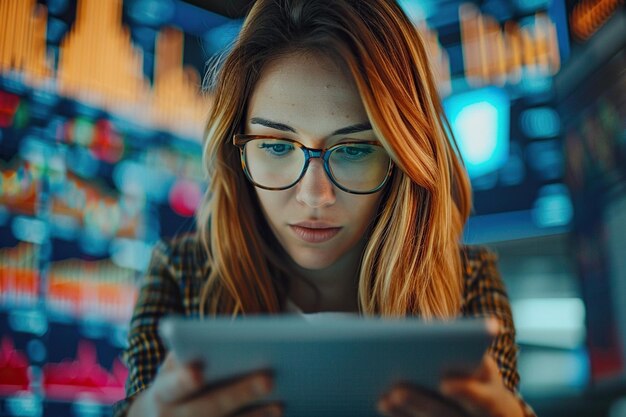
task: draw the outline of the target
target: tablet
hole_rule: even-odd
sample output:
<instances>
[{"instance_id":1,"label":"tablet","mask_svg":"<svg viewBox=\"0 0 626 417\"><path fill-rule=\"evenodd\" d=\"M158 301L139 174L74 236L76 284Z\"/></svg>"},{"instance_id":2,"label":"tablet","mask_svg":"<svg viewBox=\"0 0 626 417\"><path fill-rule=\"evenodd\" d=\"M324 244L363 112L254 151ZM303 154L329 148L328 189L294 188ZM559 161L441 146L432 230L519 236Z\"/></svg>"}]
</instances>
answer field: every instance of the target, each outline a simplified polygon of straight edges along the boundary
<instances>
[{"instance_id":1,"label":"tablet","mask_svg":"<svg viewBox=\"0 0 626 417\"><path fill-rule=\"evenodd\" d=\"M399 319L364 318L356 315L321 317L315 320L306 320L299 316L259 316L241 319L219 318L203 320L172 317L163 319L160 326L160 334L166 344L183 363L201 361L205 366L205 380L207 384L216 383L259 370L274 370L274 391L269 399L283 402L286 417L306 417L377 416L376 406L380 397L395 383L405 381L436 391L443 374L469 374L477 369L492 338L486 321L477 319L463 319L445 322L425 322L415 318Z\"/></svg>"}]
</instances>

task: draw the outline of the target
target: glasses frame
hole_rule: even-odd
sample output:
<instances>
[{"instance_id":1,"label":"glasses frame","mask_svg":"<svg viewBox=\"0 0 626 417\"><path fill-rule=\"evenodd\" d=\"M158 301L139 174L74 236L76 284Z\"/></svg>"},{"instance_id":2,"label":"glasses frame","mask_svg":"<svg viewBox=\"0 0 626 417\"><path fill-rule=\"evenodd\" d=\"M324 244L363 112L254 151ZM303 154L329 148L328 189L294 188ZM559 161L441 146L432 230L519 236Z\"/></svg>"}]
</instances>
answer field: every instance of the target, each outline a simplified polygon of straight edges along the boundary
<instances>
[{"instance_id":1,"label":"glasses frame","mask_svg":"<svg viewBox=\"0 0 626 417\"><path fill-rule=\"evenodd\" d=\"M393 171L394 164L391 158L389 160L389 166L385 177L379 186L372 190L364 192L355 191L348 189L337 183L332 174L329 167L329 159L333 151L342 146L353 144L367 144L382 147L381 143L374 141L349 141L341 142L327 148L319 149L310 148L295 140L271 135L261 135L235 134L233 137L233 145L239 148L242 167L247 178L251 182L256 186L263 189L277 191L289 189L298 183L306 173L309 163L312 158L320 158L323 162L324 169L327 176L333 184L343 191L352 194L363 195L372 194L382 189L389 179ZM291 143L303 151L305 158L304 164L301 172L297 179L289 185L284 187L269 187L261 185L254 181L247 167L244 151L245 146L248 142L258 139L272 139L284 141Z\"/></svg>"}]
</instances>

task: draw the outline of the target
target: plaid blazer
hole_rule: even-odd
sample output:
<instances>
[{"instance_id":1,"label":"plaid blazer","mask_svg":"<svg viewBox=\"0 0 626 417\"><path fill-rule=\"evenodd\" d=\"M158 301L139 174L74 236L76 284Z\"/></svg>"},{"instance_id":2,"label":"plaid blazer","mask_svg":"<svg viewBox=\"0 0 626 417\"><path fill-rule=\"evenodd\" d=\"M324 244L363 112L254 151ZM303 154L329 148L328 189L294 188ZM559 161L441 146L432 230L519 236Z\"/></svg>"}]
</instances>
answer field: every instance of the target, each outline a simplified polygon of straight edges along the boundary
<instances>
[{"instance_id":1,"label":"plaid blazer","mask_svg":"<svg viewBox=\"0 0 626 417\"><path fill-rule=\"evenodd\" d=\"M130 325L127 347L123 354L123 359L130 371L126 385L126 397L113 406L113 417L124 417L133 399L150 385L166 355L166 349L158 334L158 326L161 318L170 314L199 317L200 307L200 293L203 284L206 258L203 254L196 234L185 234L167 242L159 241L154 248L149 266L141 287ZM534 417L535 413L523 400L518 392L519 376L517 370L517 360L518 348L515 342L515 330L508 296L496 266L497 256L483 247L465 246L462 250L464 285L461 315L467 317L497 317L502 325L501 331L488 350L496 361L506 387L518 397L527 417Z\"/></svg>"}]
</instances>

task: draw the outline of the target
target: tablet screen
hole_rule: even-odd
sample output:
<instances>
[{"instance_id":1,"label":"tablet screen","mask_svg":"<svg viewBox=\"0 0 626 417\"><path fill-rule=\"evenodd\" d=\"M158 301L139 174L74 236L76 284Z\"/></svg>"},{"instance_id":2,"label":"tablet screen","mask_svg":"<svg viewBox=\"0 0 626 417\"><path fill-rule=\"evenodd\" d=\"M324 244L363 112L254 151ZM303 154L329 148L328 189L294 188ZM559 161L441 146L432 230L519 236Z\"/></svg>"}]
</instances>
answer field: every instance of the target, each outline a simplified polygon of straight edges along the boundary
<instances>
[{"instance_id":1,"label":"tablet screen","mask_svg":"<svg viewBox=\"0 0 626 417\"><path fill-rule=\"evenodd\" d=\"M418 319L380 319L341 315L305 320L300 316L271 316L240 319L222 318L204 320L177 318L166 318L161 322L160 333L166 344L181 362L202 361L205 365L205 380L208 384L226 380L258 370L272 370L275 378L275 388L270 398L284 402L286 416L377 416L376 405L381 395L397 382L408 382L436 391L442 375L449 373L468 374L477 369L492 338L484 320L464 319L446 322L424 322Z\"/></svg>"}]
</instances>

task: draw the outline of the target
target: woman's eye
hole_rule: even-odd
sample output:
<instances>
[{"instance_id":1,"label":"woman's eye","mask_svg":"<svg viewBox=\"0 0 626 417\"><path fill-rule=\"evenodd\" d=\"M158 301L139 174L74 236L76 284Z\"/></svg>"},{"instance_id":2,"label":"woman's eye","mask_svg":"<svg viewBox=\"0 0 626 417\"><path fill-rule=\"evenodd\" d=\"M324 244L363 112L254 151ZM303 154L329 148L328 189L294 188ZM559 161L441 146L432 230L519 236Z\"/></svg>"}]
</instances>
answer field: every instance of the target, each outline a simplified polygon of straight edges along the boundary
<instances>
[{"instance_id":1,"label":"woman's eye","mask_svg":"<svg viewBox=\"0 0 626 417\"><path fill-rule=\"evenodd\" d=\"M363 158L373 152L372 148L369 146L344 146L337 149L338 153L347 159L358 159Z\"/></svg>"},{"instance_id":2,"label":"woman's eye","mask_svg":"<svg viewBox=\"0 0 626 417\"><path fill-rule=\"evenodd\" d=\"M285 155L294 149L293 145L284 144L280 144L262 143L259 147L264 150L270 154L274 155L279 156Z\"/></svg>"}]
</instances>

